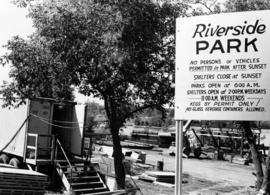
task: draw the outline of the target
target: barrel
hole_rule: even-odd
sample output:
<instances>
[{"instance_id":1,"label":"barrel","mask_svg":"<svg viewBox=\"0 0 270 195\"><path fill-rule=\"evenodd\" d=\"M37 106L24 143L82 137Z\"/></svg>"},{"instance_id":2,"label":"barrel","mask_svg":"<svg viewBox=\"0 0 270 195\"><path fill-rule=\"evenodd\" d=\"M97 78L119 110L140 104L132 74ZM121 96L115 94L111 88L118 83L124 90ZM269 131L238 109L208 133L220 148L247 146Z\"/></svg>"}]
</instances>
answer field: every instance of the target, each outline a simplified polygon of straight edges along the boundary
<instances>
[{"instance_id":1,"label":"barrel","mask_svg":"<svg viewBox=\"0 0 270 195\"><path fill-rule=\"evenodd\" d=\"M159 171L163 171L164 162L162 161L157 161L157 170Z\"/></svg>"}]
</instances>

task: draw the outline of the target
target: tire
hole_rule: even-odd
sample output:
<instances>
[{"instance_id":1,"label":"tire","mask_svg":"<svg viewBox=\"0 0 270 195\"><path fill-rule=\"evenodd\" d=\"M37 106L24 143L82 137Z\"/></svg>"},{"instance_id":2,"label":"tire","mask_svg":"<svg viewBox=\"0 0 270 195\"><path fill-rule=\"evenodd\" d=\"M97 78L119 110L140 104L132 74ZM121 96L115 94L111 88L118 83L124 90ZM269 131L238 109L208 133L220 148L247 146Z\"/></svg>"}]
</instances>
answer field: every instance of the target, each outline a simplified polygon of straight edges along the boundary
<instances>
[{"instance_id":1,"label":"tire","mask_svg":"<svg viewBox=\"0 0 270 195\"><path fill-rule=\"evenodd\" d=\"M10 159L9 158L6 154L1 154L0 157L0 163L7 164L8 164Z\"/></svg>"},{"instance_id":2,"label":"tire","mask_svg":"<svg viewBox=\"0 0 270 195\"><path fill-rule=\"evenodd\" d=\"M12 167L19 168L20 166L20 162L17 158L13 158L9 161L9 165L14 166Z\"/></svg>"}]
</instances>

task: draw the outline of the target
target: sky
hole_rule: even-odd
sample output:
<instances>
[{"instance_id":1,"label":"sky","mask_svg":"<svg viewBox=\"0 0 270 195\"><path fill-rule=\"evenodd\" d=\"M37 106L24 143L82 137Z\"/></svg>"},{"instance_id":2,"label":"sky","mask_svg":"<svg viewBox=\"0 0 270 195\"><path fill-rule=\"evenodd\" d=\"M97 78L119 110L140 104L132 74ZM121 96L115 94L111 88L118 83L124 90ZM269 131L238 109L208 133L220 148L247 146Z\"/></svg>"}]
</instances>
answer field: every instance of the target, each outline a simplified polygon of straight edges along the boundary
<instances>
[{"instance_id":1,"label":"sky","mask_svg":"<svg viewBox=\"0 0 270 195\"><path fill-rule=\"evenodd\" d=\"M8 51L3 47L7 42L10 39L14 36L18 35L23 38L25 38L29 35L35 30L32 26L32 22L30 18L26 18L27 12L28 11L24 8L19 8L17 7L8 0L0 0L0 57ZM4 67L0 66L0 84L1 86L3 80L10 80L8 76L9 67Z\"/></svg>"},{"instance_id":2,"label":"sky","mask_svg":"<svg viewBox=\"0 0 270 195\"><path fill-rule=\"evenodd\" d=\"M10 0L0 0L0 56L1 56L7 52L9 52L2 46L8 43L6 42L9 40L14 36L18 35L23 38L26 38L34 32L33 24L31 19L26 17L28 13L27 9L23 8L19 8L12 4ZM10 81L10 79L8 75L8 73L10 69L9 65L8 65L4 67L0 66L0 87L5 79L5 81ZM76 101L80 103L85 103L87 100L96 102L101 104L103 103L99 100L98 100L84 96L75 92Z\"/></svg>"}]
</instances>

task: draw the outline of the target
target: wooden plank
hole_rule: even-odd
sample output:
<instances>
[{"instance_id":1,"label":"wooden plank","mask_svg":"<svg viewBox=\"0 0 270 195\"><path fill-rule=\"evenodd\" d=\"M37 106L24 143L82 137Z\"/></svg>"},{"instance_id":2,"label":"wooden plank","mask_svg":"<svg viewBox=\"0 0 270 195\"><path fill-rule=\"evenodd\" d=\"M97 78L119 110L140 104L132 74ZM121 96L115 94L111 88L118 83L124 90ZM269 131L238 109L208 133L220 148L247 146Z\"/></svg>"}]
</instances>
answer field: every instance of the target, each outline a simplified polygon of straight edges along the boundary
<instances>
[{"instance_id":1,"label":"wooden plank","mask_svg":"<svg viewBox=\"0 0 270 195\"><path fill-rule=\"evenodd\" d=\"M37 186L41 185L41 186L45 184L47 184L50 182L44 181L28 180L16 180L12 179L8 178L10 179L2 180L0 180L1 181L0 184L0 185L3 184L8 184L12 185L16 184L16 186L18 182L19 185L29 185L27 184L34 185L39 185Z\"/></svg>"},{"instance_id":2,"label":"wooden plank","mask_svg":"<svg viewBox=\"0 0 270 195\"><path fill-rule=\"evenodd\" d=\"M37 149L36 146L27 145L27 149L36 150Z\"/></svg>"},{"instance_id":3,"label":"wooden plank","mask_svg":"<svg viewBox=\"0 0 270 195\"><path fill-rule=\"evenodd\" d=\"M28 133L26 134L30 137L37 137L39 135L37 134L32 133Z\"/></svg>"},{"instance_id":4,"label":"wooden plank","mask_svg":"<svg viewBox=\"0 0 270 195\"><path fill-rule=\"evenodd\" d=\"M15 181L19 181L23 180L28 181L28 180L33 181L42 182L46 182L49 180L45 179L35 178L24 177L20 178L16 177L2 177L0 178L0 182L3 181L9 181L11 180L15 182Z\"/></svg>"},{"instance_id":5,"label":"wooden plank","mask_svg":"<svg viewBox=\"0 0 270 195\"><path fill-rule=\"evenodd\" d=\"M46 175L38 172L24 169L11 168L7 167L1 167L0 165L0 174L6 173L19 174L23 174L37 176L42 176L47 177Z\"/></svg>"},{"instance_id":6,"label":"wooden plank","mask_svg":"<svg viewBox=\"0 0 270 195\"><path fill-rule=\"evenodd\" d=\"M36 190L40 190L38 191L44 190L45 192L45 188L32 186L33 187L29 186L21 186L17 187L11 186L4 186L0 185L0 189L4 189L19 190L34 190L32 191Z\"/></svg>"},{"instance_id":7,"label":"wooden plank","mask_svg":"<svg viewBox=\"0 0 270 195\"><path fill-rule=\"evenodd\" d=\"M246 159L238 157L233 157L232 159L232 163L243 165L248 165L248 161Z\"/></svg>"},{"instance_id":8,"label":"wooden plank","mask_svg":"<svg viewBox=\"0 0 270 195\"><path fill-rule=\"evenodd\" d=\"M5 174L1 173L0 174L0 178L15 178L22 179L20 178L24 179L28 179L39 180L46 180L48 179L47 176L43 177L31 175L21 174L3 173Z\"/></svg>"},{"instance_id":9,"label":"wooden plank","mask_svg":"<svg viewBox=\"0 0 270 195\"><path fill-rule=\"evenodd\" d=\"M1 189L0 187L0 194L3 195L12 195L10 194L14 195L18 194L19 195L25 194L25 195L29 194L34 195L44 195L45 193L45 191L43 190L19 190L13 189L15 190L9 189Z\"/></svg>"},{"instance_id":10,"label":"wooden plank","mask_svg":"<svg viewBox=\"0 0 270 195\"><path fill-rule=\"evenodd\" d=\"M50 158L50 157L47 159L36 159L38 160L26 158L26 163L34 165L46 165L53 164L53 162Z\"/></svg>"},{"instance_id":11,"label":"wooden plank","mask_svg":"<svg viewBox=\"0 0 270 195\"><path fill-rule=\"evenodd\" d=\"M160 177L164 176L173 177L175 176L175 173L174 172L170 172L156 171L148 171L146 172L145 173L145 174L153 176L162 176Z\"/></svg>"},{"instance_id":12,"label":"wooden plank","mask_svg":"<svg viewBox=\"0 0 270 195\"><path fill-rule=\"evenodd\" d=\"M44 181L48 179L48 178L47 176L43 177L30 175L22 174L18 174L7 173L3 174L0 174L0 178L12 178L10 177L15 178L21 179L19 178L27 179L40 180L44 180Z\"/></svg>"},{"instance_id":13,"label":"wooden plank","mask_svg":"<svg viewBox=\"0 0 270 195\"><path fill-rule=\"evenodd\" d=\"M89 193L93 191L100 190L107 190L107 188L103 187L97 187L95 188L80 189L75 189L72 191L80 193L81 192L86 192L86 190L88 194Z\"/></svg>"},{"instance_id":14,"label":"wooden plank","mask_svg":"<svg viewBox=\"0 0 270 195\"><path fill-rule=\"evenodd\" d=\"M197 135L202 136L211 137L215 137L226 138L230 138L228 136L222 135L212 135L212 136L208 134L197 133ZM231 138L236 139L241 139L241 137L233 136L231 136Z\"/></svg>"},{"instance_id":15,"label":"wooden plank","mask_svg":"<svg viewBox=\"0 0 270 195\"><path fill-rule=\"evenodd\" d=\"M2 179L1 178L0 183L11 183L12 186L12 183L16 183L29 184L35 185L37 183L42 183L42 185L48 183L48 181L41 180L25 179L19 179L5 178L6 179Z\"/></svg>"},{"instance_id":16,"label":"wooden plank","mask_svg":"<svg viewBox=\"0 0 270 195\"><path fill-rule=\"evenodd\" d=\"M122 190L111 191L103 192L92 193L91 195L123 195L128 193L126 192L134 192L138 190L139 189L133 188L132 189Z\"/></svg>"}]
</instances>

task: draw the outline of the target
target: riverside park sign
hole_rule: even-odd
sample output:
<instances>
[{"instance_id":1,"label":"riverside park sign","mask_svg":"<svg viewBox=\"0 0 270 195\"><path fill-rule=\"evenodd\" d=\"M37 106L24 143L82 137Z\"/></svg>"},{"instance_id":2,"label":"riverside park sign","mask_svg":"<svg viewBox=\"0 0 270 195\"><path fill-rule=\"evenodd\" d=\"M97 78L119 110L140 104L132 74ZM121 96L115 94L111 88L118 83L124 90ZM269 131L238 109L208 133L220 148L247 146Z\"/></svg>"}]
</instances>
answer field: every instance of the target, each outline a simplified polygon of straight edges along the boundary
<instances>
[{"instance_id":1,"label":"riverside park sign","mask_svg":"<svg viewBox=\"0 0 270 195\"><path fill-rule=\"evenodd\" d=\"M176 69L175 102L175 120L247 120L251 121L258 120L270 120L270 10L265 11L258 11L231 13L203 16L198 16L186 18L178 18L176 24Z\"/></svg>"}]
</instances>

